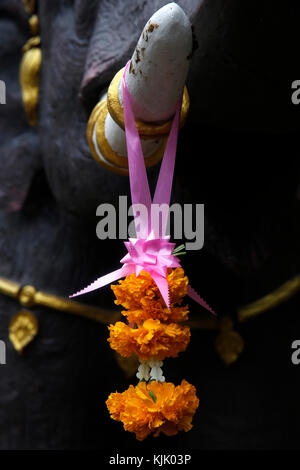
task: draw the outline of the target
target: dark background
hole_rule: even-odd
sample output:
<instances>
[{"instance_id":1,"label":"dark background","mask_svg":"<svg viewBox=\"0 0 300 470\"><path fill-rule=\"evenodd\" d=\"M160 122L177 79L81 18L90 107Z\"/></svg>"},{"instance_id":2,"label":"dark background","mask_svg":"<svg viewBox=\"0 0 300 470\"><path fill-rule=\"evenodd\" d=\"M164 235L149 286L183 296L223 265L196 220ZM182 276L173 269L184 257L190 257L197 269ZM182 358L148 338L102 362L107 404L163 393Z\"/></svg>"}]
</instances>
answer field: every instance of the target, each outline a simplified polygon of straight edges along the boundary
<instances>
[{"instance_id":1,"label":"dark background","mask_svg":"<svg viewBox=\"0 0 300 470\"><path fill-rule=\"evenodd\" d=\"M180 136L173 195L173 202L205 203L205 244L203 250L186 255L183 265L193 284L220 316L228 315L235 320L237 307L262 297L299 273L299 157L298 152L300 108L291 103L291 83L300 78L298 51L300 5L298 1L192 0L178 2L193 21L199 46L194 55L188 81L191 103L189 118ZM98 242L95 232L96 222L95 209L102 202L115 203L119 195L128 194L128 178L108 173L91 158L85 138L85 130L89 114L103 89L131 55L145 22L165 1L77 0L40 0L38 10L41 32L43 58L37 129L28 127L22 107L18 75L22 47L29 36L28 19L19 0L0 0L0 78L7 83L7 104L0 107L0 276L50 292L65 296L117 266L122 254L119 241ZM124 390L133 379L127 382L106 341L108 328L87 320L41 308L33 309L40 322L39 335L20 357L8 341L9 320L20 308L15 300L0 295L0 337L7 343L7 364L0 367L0 449L104 449L126 447L137 449L295 449L299 448L300 390L300 368L291 363L291 343L300 337L299 294L277 308L237 327L245 342L245 349L236 363L226 368L214 350L215 332L194 330L188 350L176 359L165 361L164 371L168 381L178 383L184 378L196 386L200 400L192 431L172 437L149 438L141 444L110 419L104 403L110 392ZM113 293L107 288L79 301L112 308ZM204 312L191 301L191 319ZM150 172L152 185L157 174L155 167Z\"/></svg>"}]
</instances>

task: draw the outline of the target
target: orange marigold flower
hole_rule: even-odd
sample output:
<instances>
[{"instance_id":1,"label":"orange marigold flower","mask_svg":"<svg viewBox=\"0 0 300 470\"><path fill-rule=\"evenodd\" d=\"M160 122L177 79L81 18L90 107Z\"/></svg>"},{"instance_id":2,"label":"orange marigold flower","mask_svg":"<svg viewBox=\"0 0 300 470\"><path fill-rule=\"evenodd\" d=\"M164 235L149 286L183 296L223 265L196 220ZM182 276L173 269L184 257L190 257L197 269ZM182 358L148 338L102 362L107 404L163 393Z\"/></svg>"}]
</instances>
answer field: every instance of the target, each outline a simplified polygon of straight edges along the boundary
<instances>
[{"instance_id":1,"label":"orange marigold flower","mask_svg":"<svg viewBox=\"0 0 300 470\"><path fill-rule=\"evenodd\" d=\"M187 294L188 279L182 268L168 269L167 280L169 285L170 301L170 309L167 308L158 288L148 272L142 271L138 277L134 274L129 275L123 280L119 281L119 284L111 286L116 297L115 304L121 305L127 309L121 313L127 317L129 322L134 322L138 324L150 318L158 319L167 322L179 322L187 320L189 311L187 306L180 307L183 297Z\"/></svg>"},{"instance_id":2,"label":"orange marigold flower","mask_svg":"<svg viewBox=\"0 0 300 470\"><path fill-rule=\"evenodd\" d=\"M154 302L154 301L147 303L147 299L145 299L145 303L143 303L143 308L135 310L123 310L122 314L127 317L128 323L136 323L138 326L146 320L151 318L160 320L167 323L176 322L182 322L187 320L189 312L188 306L172 307L169 309L166 307L162 307L160 301Z\"/></svg>"},{"instance_id":3,"label":"orange marigold flower","mask_svg":"<svg viewBox=\"0 0 300 470\"><path fill-rule=\"evenodd\" d=\"M107 407L113 419L122 422L125 430L135 433L138 440L143 440L153 432L156 438L161 432L169 436L177 434L179 430L189 431L192 427L192 419L199 404L199 400L196 395L196 390L194 386L183 380L180 385L176 386L172 383L152 381L151 383L141 382L134 388L131 384L128 389L122 393L114 393L110 394L106 402Z\"/></svg>"},{"instance_id":4,"label":"orange marigold flower","mask_svg":"<svg viewBox=\"0 0 300 470\"><path fill-rule=\"evenodd\" d=\"M149 273L142 271L138 277L134 274L127 275L124 280L120 280L118 284L110 285L116 297L115 304L120 305L127 309L137 309L141 307L141 299L147 296L150 298L155 298L155 289L156 285L152 279Z\"/></svg>"},{"instance_id":5,"label":"orange marigold flower","mask_svg":"<svg viewBox=\"0 0 300 470\"><path fill-rule=\"evenodd\" d=\"M170 302L172 305L176 304L180 305L183 299L187 294L188 285L189 281L188 282L188 277L184 275L184 270L181 268L176 268L174 269L170 269L168 273L167 277L169 288L170 298Z\"/></svg>"},{"instance_id":6,"label":"orange marigold flower","mask_svg":"<svg viewBox=\"0 0 300 470\"><path fill-rule=\"evenodd\" d=\"M136 353L141 360L147 360L154 358L161 360L167 357L177 357L178 353L185 350L190 340L190 329L186 326L181 326L175 323L167 324L162 323L158 320L152 319L147 319L143 324L137 328L132 328L128 325L122 322L117 322L113 325L109 325L110 334L109 341L112 349L116 350L120 354L126 358Z\"/></svg>"}]
</instances>

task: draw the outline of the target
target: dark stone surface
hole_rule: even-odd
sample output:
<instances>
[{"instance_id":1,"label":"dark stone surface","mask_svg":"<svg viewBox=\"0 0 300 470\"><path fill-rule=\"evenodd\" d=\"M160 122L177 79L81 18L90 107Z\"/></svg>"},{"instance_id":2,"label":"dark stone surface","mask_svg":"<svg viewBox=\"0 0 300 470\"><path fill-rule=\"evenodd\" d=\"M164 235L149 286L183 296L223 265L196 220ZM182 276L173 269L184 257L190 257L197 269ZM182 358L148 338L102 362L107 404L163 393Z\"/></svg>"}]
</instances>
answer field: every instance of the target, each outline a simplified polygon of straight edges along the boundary
<instances>
[{"instance_id":1,"label":"dark stone surface","mask_svg":"<svg viewBox=\"0 0 300 470\"><path fill-rule=\"evenodd\" d=\"M217 0L178 2L190 16L194 24L199 46L194 55L189 80L191 112L180 138L173 201L206 204L205 249L187 255L184 264L192 283L220 314L235 317L236 307L265 295L299 272L299 170L298 141L300 108L291 105L291 82L299 77L299 64L297 60L297 23L300 19L300 2ZM117 265L123 252L118 241L99 241L96 237L96 207L102 202L116 202L119 195L128 194L128 178L108 173L91 158L85 138L87 119L102 90L130 56L144 23L166 1L46 0L39 4L43 59L39 108L39 124L36 129L28 128L22 108L18 74L22 46L28 36L26 18L20 0L0 1L0 78L7 83L7 105L0 105L0 275L24 284L34 284L38 289L66 296ZM201 402L193 430L173 438L150 438L141 444L109 418L104 402L110 391L124 390L127 384L106 341L107 331L105 327L86 320L44 309L33 309L40 321L40 334L20 357L8 341L8 322L19 308L16 301L0 295L0 338L7 342L7 364L0 367L0 449L101 449L113 447L200 449L295 448L299 446L299 371L291 362L291 343L300 335L299 294L273 311L238 327L246 343L245 351L236 364L226 368L216 355L213 345L215 333L194 331L188 350L177 359L167 361L164 369L167 379L178 383L183 377L197 386ZM113 297L108 288L79 300L94 305L112 307ZM200 309L191 303L191 316L196 318ZM150 172L153 184L157 172L156 168Z\"/></svg>"}]
</instances>

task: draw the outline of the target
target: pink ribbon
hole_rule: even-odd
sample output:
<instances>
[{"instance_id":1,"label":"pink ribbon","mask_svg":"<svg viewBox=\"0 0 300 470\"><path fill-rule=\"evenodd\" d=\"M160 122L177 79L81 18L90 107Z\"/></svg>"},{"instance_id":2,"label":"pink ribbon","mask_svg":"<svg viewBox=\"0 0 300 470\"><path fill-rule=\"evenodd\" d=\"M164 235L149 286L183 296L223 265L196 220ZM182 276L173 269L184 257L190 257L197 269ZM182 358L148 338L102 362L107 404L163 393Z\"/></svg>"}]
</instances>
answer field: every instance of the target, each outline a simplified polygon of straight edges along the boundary
<instances>
[{"instance_id":1,"label":"pink ribbon","mask_svg":"<svg viewBox=\"0 0 300 470\"><path fill-rule=\"evenodd\" d=\"M167 221L167 217L162 218L161 230L155 226L151 217L152 202L145 164L139 135L137 130L134 116L131 105L131 97L126 85L125 77L129 62L125 68L122 80L125 128L131 195L135 224L138 237L129 239L125 244L128 254L120 260L123 266L119 269L99 278L87 287L69 297L75 297L98 289L128 275L135 273L137 277L142 270L147 271L157 285L168 308L170 307L168 285L166 277L168 268L181 266L178 258L172 254L175 244L170 242L170 236L165 236ZM178 134L180 114L182 103L182 97L176 106L176 110L161 166L157 184L152 204L163 204L169 209L174 171ZM215 313L189 284L187 293L194 300L212 313ZM137 204L145 207L146 211L138 211Z\"/></svg>"}]
</instances>

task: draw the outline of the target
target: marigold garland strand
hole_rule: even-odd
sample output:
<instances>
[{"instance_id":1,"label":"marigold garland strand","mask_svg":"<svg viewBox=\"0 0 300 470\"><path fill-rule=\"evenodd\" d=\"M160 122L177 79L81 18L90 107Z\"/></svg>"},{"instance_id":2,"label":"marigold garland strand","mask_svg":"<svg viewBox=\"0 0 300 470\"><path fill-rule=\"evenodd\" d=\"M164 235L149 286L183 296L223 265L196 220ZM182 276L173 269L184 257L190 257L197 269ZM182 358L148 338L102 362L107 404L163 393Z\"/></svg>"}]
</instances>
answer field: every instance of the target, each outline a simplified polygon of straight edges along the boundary
<instances>
[{"instance_id":1,"label":"marigold garland strand","mask_svg":"<svg viewBox=\"0 0 300 470\"><path fill-rule=\"evenodd\" d=\"M178 353L185 350L190 340L190 328L179 324L188 318L188 306L181 304L187 293L188 279L182 268L168 269L167 277L170 299L170 308L167 308L158 288L148 272L142 271L138 277L133 273L111 287L116 297L115 303L126 308L122 312L128 323L118 322L109 326L110 335L108 339L110 346L122 356L127 357L134 355L138 356L140 363L136 376L140 381L135 387L131 385L124 393L111 393L106 403L112 419L122 422L125 430L135 433L137 440L143 440L152 433L155 437L162 433L169 436L177 434L180 430L189 431L192 427L192 420L199 403L195 387L184 380L177 387L172 383L166 382L161 367L165 358L172 357L177 357Z\"/></svg>"}]
</instances>

